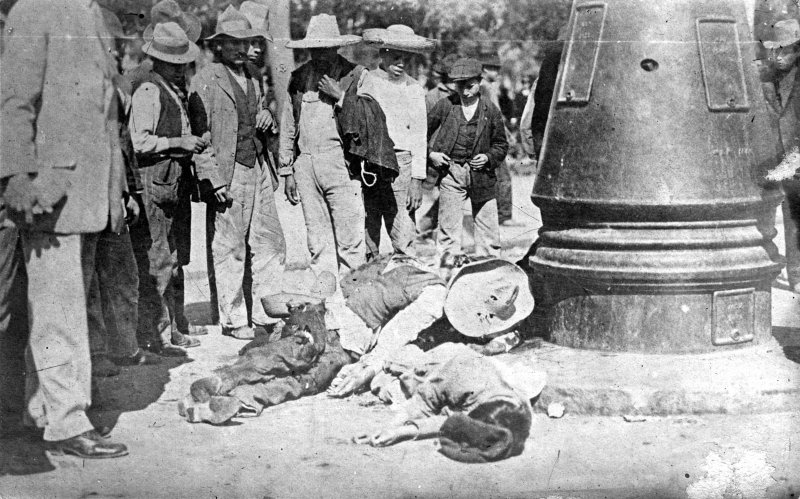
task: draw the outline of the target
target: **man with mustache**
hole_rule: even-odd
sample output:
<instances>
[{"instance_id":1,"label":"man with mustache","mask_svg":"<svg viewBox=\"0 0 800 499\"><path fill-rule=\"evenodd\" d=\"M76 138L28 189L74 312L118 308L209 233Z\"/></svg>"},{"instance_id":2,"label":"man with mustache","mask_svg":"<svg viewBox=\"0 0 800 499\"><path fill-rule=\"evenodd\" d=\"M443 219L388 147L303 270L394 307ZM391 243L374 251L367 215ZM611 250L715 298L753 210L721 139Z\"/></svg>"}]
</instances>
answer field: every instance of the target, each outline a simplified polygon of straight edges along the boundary
<instances>
[{"instance_id":1,"label":"man with mustache","mask_svg":"<svg viewBox=\"0 0 800 499\"><path fill-rule=\"evenodd\" d=\"M267 36L265 31L252 28L246 16L229 6L218 18L216 32L209 40L218 61L207 65L193 78L189 101L190 116L193 134L210 139L211 146L195 157L201 192L208 205L207 214L207 232L210 236L220 322L223 334L239 339L253 339L255 327L263 327L268 334L277 320L268 317L258 305L260 297L272 294L273 278L282 271L285 258L285 242L276 207L273 192L277 185L277 176L263 151L262 133L278 133L271 113L263 107L264 94L259 79L249 71L247 53L253 38ZM246 264L252 277L252 311L249 319L243 288Z\"/></svg>"}]
</instances>

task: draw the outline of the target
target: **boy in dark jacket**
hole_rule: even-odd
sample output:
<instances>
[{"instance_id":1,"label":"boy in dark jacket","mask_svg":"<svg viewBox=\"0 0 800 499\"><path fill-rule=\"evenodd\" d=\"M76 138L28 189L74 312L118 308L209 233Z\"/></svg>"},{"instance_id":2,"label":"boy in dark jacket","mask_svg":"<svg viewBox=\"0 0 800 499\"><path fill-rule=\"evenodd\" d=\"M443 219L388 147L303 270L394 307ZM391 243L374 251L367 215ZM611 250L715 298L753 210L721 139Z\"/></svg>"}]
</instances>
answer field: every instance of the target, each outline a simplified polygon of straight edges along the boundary
<instances>
[{"instance_id":1,"label":"boy in dark jacket","mask_svg":"<svg viewBox=\"0 0 800 499\"><path fill-rule=\"evenodd\" d=\"M429 160L440 172L440 208L437 250L440 256L446 253L461 253L462 207L465 199L470 198L475 224L475 245L477 254L497 256L500 250L499 232L495 186L497 181L495 170L505 158L508 148L502 115L499 109L480 93L482 65L475 59L460 59L454 63L449 77L457 86L457 94L440 100L428 115ZM438 131L432 144L429 139Z\"/></svg>"}]
</instances>

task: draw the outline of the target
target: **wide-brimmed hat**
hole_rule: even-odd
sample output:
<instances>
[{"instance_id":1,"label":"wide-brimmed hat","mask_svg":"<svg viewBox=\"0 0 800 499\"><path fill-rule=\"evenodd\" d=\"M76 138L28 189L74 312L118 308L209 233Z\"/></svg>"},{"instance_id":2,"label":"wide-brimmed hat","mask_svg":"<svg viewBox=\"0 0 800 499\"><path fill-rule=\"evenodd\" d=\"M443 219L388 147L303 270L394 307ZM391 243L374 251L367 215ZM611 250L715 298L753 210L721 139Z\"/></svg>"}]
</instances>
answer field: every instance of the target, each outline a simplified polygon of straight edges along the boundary
<instances>
[{"instance_id":1,"label":"wide-brimmed hat","mask_svg":"<svg viewBox=\"0 0 800 499\"><path fill-rule=\"evenodd\" d=\"M230 4L221 15L218 16L214 34L206 38L207 40L218 39L222 37L228 37L242 39L260 37L266 38L269 35L262 29L254 29L251 25L250 20L242 13L232 6Z\"/></svg>"},{"instance_id":2,"label":"wide-brimmed hat","mask_svg":"<svg viewBox=\"0 0 800 499\"><path fill-rule=\"evenodd\" d=\"M432 51L436 46L435 40L420 36L415 34L412 28L405 25L397 24L384 28L373 28L364 30L363 35L363 39L365 42L377 45L381 48L417 53L424 53Z\"/></svg>"},{"instance_id":3,"label":"wide-brimmed hat","mask_svg":"<svg viewBox=\"0 0 800 499\"><path fill-rule=\"evenodd\" d=\"M775 49L789 46L800 41L800 24L797 19L788 19L779 21L774 24L773 40L767 40L761 41L766 49Z\"/></svg>"},{"instance_id":4,"label":"wide-brimmed hat","mask_svg":"<svg viewBox=\"0 0 800 499\"><path fill-rule=\"evenodd\" d=\"M351 35L342 35L335 16L327 14L320 14L312 17L309 22L307 29L305 38L298 40L290 40L285 47L295 49L324 48L342 47L356 44L362 41L361 36Z\"/></svg>"},{"instance_id":5,"label":"wide-brimmed hat","mask_svg":"<svg viewBox=\"0 0 800 499\"><path fill-rule=\"evenodd\" d=\"M480 77L483 70L483 65L475 59L469 58L462 58L454 62L448 76L451 81L462 81Z\"/></svg>"},{"instance_id":6,"label":"wide-brimmed hat","mask_svg":"<svg viewBox=\"0 0 800 499\"><path fill-rule=\"evenodd\" d=\"M202 29L202 24L199 18L189 13L184 12L175 0L161 0L151 8L151 22L145 29L142 37L145 42L152 40L155 25L163 23L174 22L178 24L184 31L188 39L192 42L196 42L200 37Z\"/></svg>"},{"instance_id":7,"label":"wide-brimmed hat","mask_svg":"<svg viewBox=\"0 0 800 499\"><path fill-rule=\"evenodd\" d=\"M317 303L331 296L336 290L336 278L331 272L323 271L318 274L314 273L310 268L294 270L285 270L281 276L278 286L279 292L261 298L261 302L266 314L272 317L288 317L289 313L287 303L294 301Z\"/></svg>"},{"instance_id":8,"label":"wide-brimmed hat","mask_svg":"<svg viewBox=\"0 0 800 499\"><path fill-rule=\"evenodd\" d=\"M239 8L239 12L245 16L250 23L252 29L262 32L261 36L267 40L272 42L273 38L269 33L269 11L268 6L248 0L242 3Z\"/></svg>"},{"instance_id":9,"label":"wide-brimmed hat","mask_svg":"<svg viewBox=\"0 0 800 499\"><path fill-rule=\"evenodd\" d=\"M479 337L508 330L528 316L534 309L534 299L530 291L528 276L520 267L508 261L497 259L490 259L466 265L457 271L450 281L444 307L445 314L452 326L462 334L471 337Z\"/></svg>"},{"instance_id":10,"label":"wide-brimmed hat","mask_svg":"<svg viewBox=\"0 0 800 499\"><path fill-rule=\"evenodd\" d=\"M181 27L176 22L168 22L166 23L160 23L155 26L152 39L144 44L142 48L143 52L152 58L175 64L187 64L195 61L200 53L200 49L195 43L191 42Z\"/></svg>"}]
</instances>

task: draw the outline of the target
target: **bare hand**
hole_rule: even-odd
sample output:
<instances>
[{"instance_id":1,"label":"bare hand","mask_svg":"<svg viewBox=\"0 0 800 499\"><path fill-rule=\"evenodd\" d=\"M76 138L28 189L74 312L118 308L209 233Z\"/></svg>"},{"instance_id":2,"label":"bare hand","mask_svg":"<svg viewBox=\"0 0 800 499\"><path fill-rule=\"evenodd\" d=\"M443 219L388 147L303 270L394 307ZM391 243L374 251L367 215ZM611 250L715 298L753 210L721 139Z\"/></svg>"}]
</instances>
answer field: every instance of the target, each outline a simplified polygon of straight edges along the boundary
<instances>
[{"instance_id":1,"label":"bare hand","mask_svg":"<svg viewBox=\"0 0 800 499\"><path fill-rule=\"evenodd\" d=\"M472 158L469 163L472 169L480 169L484 167L488 162L488 156L485 154L479 154Z\"/></svg>"},{"instance_id":2,"label":"bare hand","mask_svg":"<svg viewBox=\"0 0 800 499\"><path fill-rule=\"evenodd\" d=\"M276 122L271 112L267 109L263 109L258 112L256 119L256 125L259 130L266 133L266 132L270 131L273 133L278 133Z\"/></svg>"},{"instance_id":3,"label":"bare hand","mask_svg":"<svg viewBox=\"0 0 800 499\"><path fill-rule=\"evenodd\" d=\"M34 212L33 208L36 201L36 194L29 174L25 173L19 173L9 178L3 195L3 199L7 208L12 212L16 212L24 215L24 222L32 225Z\"/></svg>"},{"instance_id":4,"label":"bare hand","mask_svg":"<svg viewBox=\"0 0 800 499\"><path fill-rule=\"evenodd\" d=\"M140 212L140 207L138 201L134 195L128 197L125 207L126 211L126 220L127 224L132 226L136 224L139 218Z\"/></svg>"},{"instance_id":5,"label":"bare hand","mask_svg":"<svg viewBox=\"0 0 800 499\"><path fill-rule=\"evenodd\" d=\"M229 194L226 185L216 190L214 193L217 203L222 204L226 204L233 200L232 199Z\"/></svg>"},{"instance_id":6,"label":"bare hand","mask_svg":"<svg viewBox=\"0 0 800 499\"><path fill-rule=\"evenodd\" d=\"M295 205L301 202L297 189L296 182L293 175L284 176L285 180L285 194L290 204Z\"/></svg>"},{"instance_id":7,"label":"bare hand","mask_svg":"<svg viewBox=\"0 0 800 499\"><path fill-rule=\"evenodd\" d=\"M183 150L190 153L200 153L207 145L205 139L192 135L183 136L178 139L178 142L175 146L175 148Z\"/></svg>"},{"instance_id":8,"label":"bare hand","mask_svg":"<svg viewBox=\"0 0 800 499\"><path fill-rule=\"evenodd\" d=\"M407 198L407 209L410 211L414 211L420 207L422 200L422 194L423 184L424 180L420 179L412 179L409 188Z\"/></svg>"},{"instance_id":9,"label":"bare hand","mask_svg":"<svg viewBox=\"0 0 800 499\"><path fill-rule=\"evenodd\" d=\"M318 90L328 95L334 99L334 100L339 101L344 94L344 92L339 85L338 82L327 75L323 75L318 85Z\"/></svg>"},{"instance_id":10,"label":"bare hand","mask_svg":"<svg viewBox=\"0 0 800 499\"><path fill-rule=\"evenodd\" d=\"M451 160L447 154L440 152L432 152L428 155L430 160L436 168L441 169L448 165Z\"/></svg>"},{"instance_id":11,"label":"bare hand","mask_svg":"<svg viewBox=\"0 0 800 499\"><path fill-rule=\"evenodd\" d=\"M328 396L338 398L346 397L361 390L370 383L376 374L376 368L361 363L357 363L344 367L333 381L327 391Z\"/></svg>"},{"instance_id":12,"label":"bare hand","mask_svg":"<svg viewBox=\"0 0 800 499\"><path fill-rule=\"evenodd\" d=\"M359 444L368 444L374 447L383 447L393 445L402 441L416 438L419 432L418 428L414 425L409 424L393 428L389 428L381 430L371 435L364 433L357 435L353 437L353 442Z\"/></svg>"}]
</instances>

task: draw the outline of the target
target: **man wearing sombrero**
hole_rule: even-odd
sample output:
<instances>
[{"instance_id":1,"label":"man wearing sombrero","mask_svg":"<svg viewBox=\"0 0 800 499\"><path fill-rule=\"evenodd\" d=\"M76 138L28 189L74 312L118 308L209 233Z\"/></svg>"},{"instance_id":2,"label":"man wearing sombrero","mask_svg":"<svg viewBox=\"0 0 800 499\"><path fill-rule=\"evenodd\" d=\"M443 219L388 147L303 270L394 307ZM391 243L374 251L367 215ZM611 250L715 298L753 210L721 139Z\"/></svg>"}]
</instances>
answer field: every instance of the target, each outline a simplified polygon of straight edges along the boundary
<instances>
[{"instance_id":1,"label":"man wearing sombrero","mask_svg":"<svg viewBox=\"0 0 800 499\"><path fill-rule=\"evenodd\" d=\"M192 135L186 105L184 82L186 68L200 53L199 47L189 40L184 30L175 22L155 24L151 39L142 48L152 62L152 71L140 74L134 83L129 126L143 187L142 200L145 208L141 223L133 229L133 242L140 272L139 329L142 335L155 334L160 342L153 347L165 353L176 353L172 346L191 347L199 345L199 341L183 334L178 326L187 323L183 311L183 277L181 257L189 252L184 245L188 242L190 211L187 177L191 177L192 155L204 149L207 144L203 138Z\"/></svg>"},{"instance_id":2,"label":"man wearing sombrero","mask_svg":"<svg viewBox=\"0 0 800 499\"><path fill-rule=\"evenodd\" d=\"M785 154L800 146L800 90L798 60L800 53L800 22L796 19L787 19L775 22L771 39L762 42L769 55L761 73L761 79L766 99L778 116L781 143ZM786 268L789 284L795 293L800 293L800 233L797 226L800 221L800 181L796 176L796 168L788 172L789 178L780 179L785 196L782 206L785 236Z\"/></svg>"},{"instance_id":3,"label":"man wearing sombrero","mask_svg":"<svg viewBox=\"0 0 800 499\"><path fill-rule=\"evenodd\" d=\"M426 178L427 150L425 92L422 86L404 70L414 54L430 52L435 48L435 41L415 34L410 27L403 25L393 25L386 28L366 29L363 34L364 41L378 47L381 60L380 68L367 74L362 81L358 90L359 94L368 95L377 101L384 113L389 136L393 142L400 173L394 178L379 176L375 184L364 188L364 199L366 211L366 236L368 259L379 254L381 228L384 223L391 240L394 253L414 255L413 244L416 234L414 214L422 202L422 185Z\"/></svg>"},{"instance_id":4,"label":"man wearing sombrero","mask_svg":"<svg viewBox=\"0 0 800 499\"><path fill-rule=\"evenodd\" d=\"M365 260L364 231L364 209L359 178L350 174L336 120L336 106L342 97L342 91L358 78L357 66L336 53L339 48L359 43L361 37L341 34L335 17L326 13L311 17L305 38L288 42L287 48L308 50L311 59L292 72L288 90L289 98L282 111L279 154L281 167L279 172L285 179L285 193L292 204L301 202L307 231L307 242L312 267L318 272L326 270L336 275L343 274L360 266ZM332 234L335 247L328 245Z\"/></svg>"},{"instance_id":5,"label":"man wearing sombrero","mask_svg":"<svg viewBox=\"0 0 800 499\"><path fill-rule=\"evenodd\" d=\"M252 303L258 304L259 297L271 294L274 278L282 271L285 258L285 242L274 199L274 190L278 184L273 168L264 154L264 134L276 132L273 116L263 105L264 93L258 76L250 73L247 54L253 38L268 36L263 29L253 29L247 17L230 5L217 19L216 33L207 39L215 54L216 62L207 65L193 78L189 101L193 132L210 138L211 147L196 156L198 178L203 196L208 204L207 231L211 238L210 251L213 261L220 323L223 334L240 339L253 339L255 327L262 327L269 332L276 320L267 316L260 307L253 305L249 315L242 286L247 264L252 277ZM248 320L248 315L252 317L252 327Z\"/></svg>"}]
</instances>

